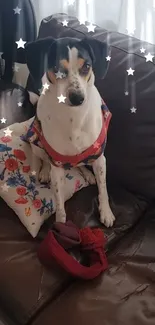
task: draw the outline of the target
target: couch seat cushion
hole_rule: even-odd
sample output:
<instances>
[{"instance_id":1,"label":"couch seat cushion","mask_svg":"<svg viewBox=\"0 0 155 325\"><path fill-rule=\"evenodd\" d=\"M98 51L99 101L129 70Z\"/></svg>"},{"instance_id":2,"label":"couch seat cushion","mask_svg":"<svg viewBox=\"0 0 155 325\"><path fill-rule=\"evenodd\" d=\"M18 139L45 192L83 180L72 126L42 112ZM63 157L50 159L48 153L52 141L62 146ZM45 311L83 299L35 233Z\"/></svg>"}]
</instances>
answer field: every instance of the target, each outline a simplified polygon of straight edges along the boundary
<instances>
[{"instance_id":1,"label":"couch seat cushion","mask_svg":"<svg viewBox=\"0 0 155 325\"><path fill-rule=\"evenodd\" d=\"M0 203L0 279L0 306L11 319L15 321L15 324L25 324L37 311L39 309L50 300L54 298L69 282L69 275L55 265L53 265L53 269L49 271L42 266L37 257L37 250L41 239L33 239L26 229L22 225L13 211L1 200Z\"/></svg>"},{"instance_id":2,"label":"couch seat cushion","mask_svg":"<svg viewBox=\"0 0 155 325\"><path fill-rule=\"evenodd\" d=\"M153 210L146 214L144 219L139 222L133 231L126 236L109 256L110 267L108 271L95 280L87 282L78 282L74 284L62 295L46 308L40 316L33 323L33 325L40 325L44 324L49 325L53 322L53 324L61 325L64 318L68 325L83 325L87 324L92 325L118 325L122 324L129 325L155 325L155 310L154 306L155 302L155 240L155 207Z\"/></svg>"}]
</instances>

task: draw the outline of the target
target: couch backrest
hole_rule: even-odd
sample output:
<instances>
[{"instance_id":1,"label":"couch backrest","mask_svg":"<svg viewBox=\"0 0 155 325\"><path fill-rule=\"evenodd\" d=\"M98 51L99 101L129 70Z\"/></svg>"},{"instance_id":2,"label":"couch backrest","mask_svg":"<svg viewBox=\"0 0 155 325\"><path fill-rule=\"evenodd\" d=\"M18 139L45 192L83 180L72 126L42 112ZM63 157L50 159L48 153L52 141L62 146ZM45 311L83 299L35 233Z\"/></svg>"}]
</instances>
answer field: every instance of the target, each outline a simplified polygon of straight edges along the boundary
<instances>
[{"instance_id":1,"label":"couch backrest","mask_svg":"<svg viewBox=\"0 0 155 325\"><path fill-rule=\"evenodd\" d=\"M96 80L97 87L101 95L106 102L113 115L112 121L109 129L107 146L106 151L108 176L108 180L113 183L119 183L131 191L148 198L155 198L155 66L153 62L146 62L144 55L150 53L155 56L155 46L147 43L143 43L136 39L117 33L111 33L97 27L94 33L88 35L96 38L101 41L107 41L111 46L111 59L108 71L104 80ZM62 21L67 17L63 14L57 14L47 18L42 21L39 32L39 38L51 36L55 38L69 36L82 38L86 34L88 34L86 26L80 25L77 19L72 17L67 16L68 24L69 27L62 27ZM127 71L130 67L135 71L133 75L128 75ZM147 52L143 54L140 50L143 46ZM136 108L136 113L131 111L132 107Z\"/></svg>"},{"instance_id":2,"label":"couch backrest","mask_svg":"<svg viewBox=\"0 0 155 325\"><path fill-rule=\"evenodd\" d=\"M25 53L23 48L17 49L17 45L15 42L22 38L23 41L29 42L35 40L37 35L37 30L36 21L32 4L30 0L23 0L18 3L17 1L13 0L6 0L4 1L0 1L0 52L3 53L2 57L5 61L4 75L0 76L4 80L7 82L11 82L13 77L13 66L14 62L25 63ZM19 9L19 14L15 9ZM1 59L0 61L1 65L2 65Z\"/></svg>"}]
</instances>

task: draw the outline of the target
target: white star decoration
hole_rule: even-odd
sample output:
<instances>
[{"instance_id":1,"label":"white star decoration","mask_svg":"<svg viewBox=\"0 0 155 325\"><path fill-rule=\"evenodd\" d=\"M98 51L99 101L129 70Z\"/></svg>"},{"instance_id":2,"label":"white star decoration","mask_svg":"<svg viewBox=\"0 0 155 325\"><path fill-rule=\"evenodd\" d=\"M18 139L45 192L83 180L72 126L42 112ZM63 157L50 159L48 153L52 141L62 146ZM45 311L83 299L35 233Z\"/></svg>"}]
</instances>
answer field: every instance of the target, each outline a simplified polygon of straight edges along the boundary
<instances>
[{"instance_id":1,"label":"white star decoration","mask_svg":"<svg viewBox=\"0 0 155 325\"><path fill-rule=\"evenodd\" d=\"M46 82L47 83L43 84L43 89L41 93L41 94L45 95L46 90L48 90L50 85Z\"/></svg>"},{"instance_id":2,"label":"white star decoration","mask_svg":"<svg viewBox=\"0 0 155 325\"><path fill-rule=\"evenodd\" d=\"M22 102L18 102L18 107L22 107Z\"/></svg>"},{"instance_id":3,"label":"white star decoration","mask_svg":"<svg viewBox=\"0 0 155 325\"><path fill-rule=\"evenodd\" d=\"M79 19L80 25L85 25L85 21L87 20L83 19Z\"/></svg>"},{"instance_id":4,"label":"white star decoration","mask_svg":"<svg viewBox=\"0 0 155 325\"><path fill-rule=\"evenodd\" d=\"M125 96L128 96L129 94L129 92L127 91L125 91Z\"/></svg>"},{"instance_id":5,"label":"white star decoration","mask_svg":"<svg viewBox=\"0 0 155 325\"><path fill-rule=\"evenodd\" d=\"M9 126L5 131L4 129L5 136L7 136L11 137L11 135L13 131L9 129Z\"/></svg>"},{"instance_id":6,"label":"white star decoration","mask_svg":"<svg viewBox=\"0 0 155 325\"><path fill-rule=\"evenodd\" d=\"M48 83L44 83L46 84L43 84L43 88L46 90L50 89L49 88L49 84Z\"/></svg>"},{"instance_id":7,"label":"white star decoration","mask_svg":"<svg viewBox=\"0 0 155 325\"><path fill-rule=\"evenodd\" d=\"M36 175L36 171L32 171L31 173L34 177Z\"/></svg>"},{"instance_id":8,"label":"white star decoration","mask_svg":"<svg viewBox=\"0 0 155 325\"><path fill-rule=\"evenodd\" d=\"M20 9L17 5L17 7L12 10L14 10L14 14L20 14L20 11L23 9Z\"/></svg>"},{"instance_id":9,"label":"white star decoration","mask_svg":"<svg viewBox=\"0 0 155 325\"><path fill-rule=\"evenodd\" d=\"M136 113L136 110L138 110L134 107L133 107L129 110L131 110L131 113Z\"/></svg>"},{"instance_id":10,"label":"white star decoration","mask_svg":"<svg viewBox=\"0 0 155 325\"><path fill-rule=\"evenodd\" d=\"M127 71L128 75L133 75L135 71L136 70L134 70L130 67Z\"/></svg>"},{"instance_id":11,"label":"white star decoration","mask_svg":"<svg viewBox=\"0 0 155 325\"><path fill-rule=\"evenodd\" d=\"M2 124L6 123L6 119L4 118L2 118L1 121L1 123L4 123Z\"/></svg>"},{"instance_id":12,"label":"white star decoration","mask_svg":"<svg viewBox=\"0 0 155 325\"><path fill-rule=\"evenodd\" d=\"M57 97L59 101L59 103L63 102L64 104L65 102L66 97L61 94L61 95Z\"/></svg>"},{"instance_id":13,"label":"white star decoration","mask_svg":"<svg viewBox=\"0 0 155 325\"><path fill-rule=\"evenodd\" d=\"M20 49L18 48L25 48L25 45L26 41L23 41L21 37L18 42L17 40L15 43L19 46L16 48Z\"/></svg>"},{"instance_id":14,"label":"white star decoration","mask_svg":"<svg viewBox=\"0 0 155 325\"><path fill-rule=\"evenodd\" d=\"M148 61L153 62L153 60L154 56L152 55L150 54L152 53L148 53L146 56L145 54L146 62L150 62Z\"/></svg>"},{"instance_id":15,"label":"white star decoration","mask_svg":"<svg viewBox=\"0 0 155 325\"><path fill-rule=\"evenodd\" d=\"M67 28L68 24L68 22L69 21L65 20L62 22L63 26L66 26Z\"/></svg>"},{"instance_id":16,"label":"white star decoration","mask_svg":"<svg viewBox=\"0 0 155 325\"><path fill-rule=\"evenodd\" d=\"M0 60L2 58L3 52L0 52Z\"/></svg>"},{"instance_id":17,"label":"white star decoration","mask_svg":"<svg viewBox=\"0 0 155 325\"><path fill-rule=\"evenodd\" d=\"M145 53L146 51L146 49L142 47L140 50L141 53Z\"/></svg>"},{"instance_id":18,"label":"white star decoration","mask_svg":"<svg viewBox=\"0 0 155 325\"><path fill-rule=\"evenodd\" d=\"M13 71L16 72L18 72L20 67L15 63L13 67Z\"/></svg>"},{"instance_id":19,"label":"white star decoration","mask_svg":"<svg viewBox=\"0 0 155 325\"><path fill-rule=\"evenodd\" d=\"M88 32L94 32L96 27L96 26L91 23L91 24L87 26L88 30Z\"/></svg>"},{"instance_id":20,"label":"white star decoration","mask_svg":"<svg viewBox=\"0 0 155 325\"><path fill-rule=\"evenodd\" d=\"M5 182L1 187L3 192L8 192L8 189L11 187L9 186L8 186Z\"/></svg>"},{"instance_id":21,"label":"white star decoration","mask_svg":"<svg viewBox=\"0 0 155 325\"><path fill-rule=\"evenodd\" d=\"M111 56L108 55L106 58L106 61L110 61L111 60Z\"/></svg>"},{"instance_id":22,"label":"white star decoration","mask_svg":"<svg viewBox=\"0 0 155 325\"><path fill-rule=\"evenodd\" d=\"M132 27L127 28L127 31L129 36L133 36L135 31L135 28L131 26Z\"/></svg>"},{"instance_id":23,"label":"white star decoration","mask_svg":"<svg viewBox=\"0 0 155 325\"><path fill-rule=\"evenodd\" d=\"M61 80L64 76L64 75L61 71L57 71L59 72L55 73L56 79L60 78Z\"/></svg>"}]
</instances>

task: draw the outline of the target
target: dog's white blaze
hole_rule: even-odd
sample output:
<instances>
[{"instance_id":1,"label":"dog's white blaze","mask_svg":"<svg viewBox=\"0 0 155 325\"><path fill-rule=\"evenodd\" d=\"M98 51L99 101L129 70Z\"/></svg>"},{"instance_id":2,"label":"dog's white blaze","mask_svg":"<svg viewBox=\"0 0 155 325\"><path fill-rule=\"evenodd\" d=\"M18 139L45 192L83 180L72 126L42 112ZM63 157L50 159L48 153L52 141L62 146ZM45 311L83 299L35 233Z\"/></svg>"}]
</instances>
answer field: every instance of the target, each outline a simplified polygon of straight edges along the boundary
<instances>
[{"instance_id":1,"label":"dog's white blaze","mask_svg":"<svg viewBox=\"0 0 155 325\"><path fill-rule=\"evenodd\" d=\"M77 64L78 54L78 50L74 47L70 49L70 47L68 47L69 61L69 70L77 70Z\"/></svg>"}]
</instances>

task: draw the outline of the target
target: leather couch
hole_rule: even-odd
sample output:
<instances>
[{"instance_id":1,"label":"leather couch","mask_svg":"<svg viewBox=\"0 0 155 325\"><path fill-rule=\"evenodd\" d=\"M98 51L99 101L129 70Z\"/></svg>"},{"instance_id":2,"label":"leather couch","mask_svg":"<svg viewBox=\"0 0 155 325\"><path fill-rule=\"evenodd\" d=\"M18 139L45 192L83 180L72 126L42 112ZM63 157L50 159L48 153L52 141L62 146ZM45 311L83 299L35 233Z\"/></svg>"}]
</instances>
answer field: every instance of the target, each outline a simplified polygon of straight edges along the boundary
<instances>
[{"instance_id":1,"label":"leather couch","mask_svg":"<svg viewBox=\"0 0 155 325\"><path fill-rule=\"evenodd\" d=\"M52 269L45 268L38 260L37 251L41 241L46 235L53 221L53 216L43 225L36 239L33 239L22 225L13 211L1 200L0 207L0 325L49 325L54 324L83 325L87 324L92 325L155 325L155 189L155 67L153 62L147 62L140 50L142 46L146 49L146 53L155 53L155 46L140 41L118 33L110 33L98 27L92 36L102 41L109 41L111 48L111 60L107 74L104 80L96 80L96 84L113 115L109 130L106 152L107 162L107 180L111 206L116 218L115 226L111 229L105 229L99 222L97 191L96 186L90 186L80 191L70 200L66 203L67 217L80 227L90 226L91 227L98 226L102 228L107 238L106 250L109 263L109 267L107 271L94 280L88 281L76 280L55 264ZM79 25L78 20L72 17L67 17L69 24L68 28L62 26L61 22L65 15L57 14L44 20L39 33L39 37L46 37L50 35L56 37L71 36L82 37L87 31L86 27ZM126 70L131 67L135 70L134 76L128 76ZM25 101L25 109L30 106L29 97ZM12 93L12 106L16 96L15 89ZM16 89L15 85L3 87L4 94L10 86ZM19 117L21 121L29 117L24 115ZM132 107L137 108L136 113L130 112ZM76 252L76 257L81 259L80 252ZM22 95L26 96L24 90L21 89ZM32 83L28 82L28 89ZM129 95L124 95L127 90ZM17 114L14 121L18 120Z\"/></svg>"}]
</instances>

